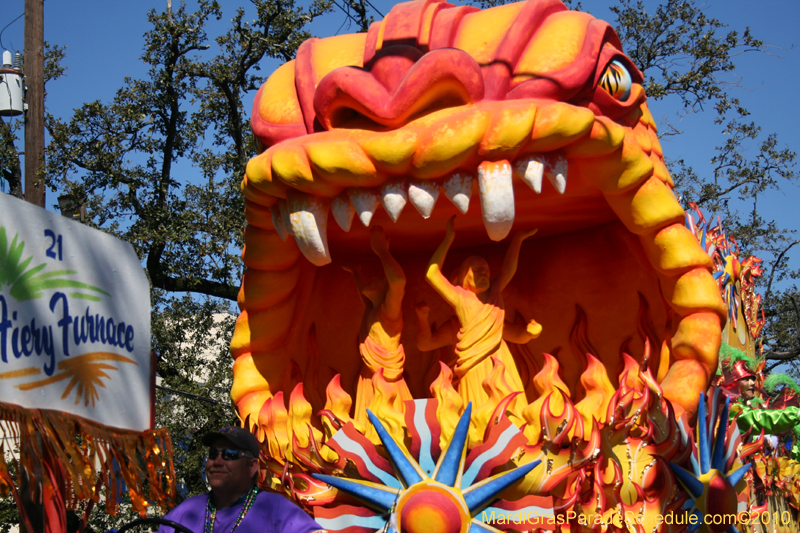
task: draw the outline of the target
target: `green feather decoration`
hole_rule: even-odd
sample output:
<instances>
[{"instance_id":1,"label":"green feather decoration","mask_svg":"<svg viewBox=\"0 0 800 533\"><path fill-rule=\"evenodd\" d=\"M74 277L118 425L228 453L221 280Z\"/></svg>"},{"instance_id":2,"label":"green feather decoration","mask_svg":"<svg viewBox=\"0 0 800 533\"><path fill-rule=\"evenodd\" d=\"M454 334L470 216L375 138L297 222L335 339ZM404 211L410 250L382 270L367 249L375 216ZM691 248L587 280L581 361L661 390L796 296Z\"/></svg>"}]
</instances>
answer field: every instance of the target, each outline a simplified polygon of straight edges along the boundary
<instances>
[{"instance_id":1,"label":"green feather decoration","mask_svg":"<svg viewBox=\"0 0 800 533\"><path fill-rule=\"evenodd\" d=\"M772 373L764 380L763 387L767 390L772 393L776 392L776 388L781 385L790 387L792 389L800 396L800 387L789 375L777 373Z\"/></svg>"},{"instance_id":2,"label":"green feather decoration","mask_svg":"<svg viewBox=\"0 0 800 533\"><path fill-rule=\"evenodd\" d=\"M740 350L722 342L719 352L719 359L718 374L721 373L721 368L731 368L736 362L740 360L744 361L747 366L751 371L756 372L761 359L751 357Z\"/></svg>"}]
</instances>

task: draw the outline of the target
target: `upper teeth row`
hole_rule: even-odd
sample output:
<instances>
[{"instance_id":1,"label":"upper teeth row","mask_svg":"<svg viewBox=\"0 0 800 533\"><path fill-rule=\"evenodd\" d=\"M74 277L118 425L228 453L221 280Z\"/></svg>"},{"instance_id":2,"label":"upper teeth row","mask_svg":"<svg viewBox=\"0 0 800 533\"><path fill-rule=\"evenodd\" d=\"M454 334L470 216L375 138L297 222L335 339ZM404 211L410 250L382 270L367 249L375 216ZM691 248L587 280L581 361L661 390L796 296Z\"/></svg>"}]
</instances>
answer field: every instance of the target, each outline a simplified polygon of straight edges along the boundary
<instances>
[{"instance_id":1,"label":"upper teeth row","mask_svg":"<svg viewBox=\"0 0 800 533\"><path fill-rule=\"evenodd\" d=\"M475 177L472 173L460 170L453 173L439 183L435 180L404 179L390 181L374 189L352 187L330 200L290 190L286 200L280 200L270 208L273 223L280 238L286 240L290 234L294 236L302 253L314 265L321 266L331 262L327 239L327 221L329 207L335 221L345 232L349 232L356 214L364 226L369 226L376 210L380 204L395 223L409 201L424 218L429 218L439 197L440 188L462 214L468 211ZM515 214L513 183L514 172L537 193L541 193L543 177L546 176L556 190L561 194L565 192L567 177L567 160L559 154L522 156L512 165L507 161L483 162L476 169L483 221L489 237L496 242L505 238L513 225Z\"/></svg>"}]
</instances>

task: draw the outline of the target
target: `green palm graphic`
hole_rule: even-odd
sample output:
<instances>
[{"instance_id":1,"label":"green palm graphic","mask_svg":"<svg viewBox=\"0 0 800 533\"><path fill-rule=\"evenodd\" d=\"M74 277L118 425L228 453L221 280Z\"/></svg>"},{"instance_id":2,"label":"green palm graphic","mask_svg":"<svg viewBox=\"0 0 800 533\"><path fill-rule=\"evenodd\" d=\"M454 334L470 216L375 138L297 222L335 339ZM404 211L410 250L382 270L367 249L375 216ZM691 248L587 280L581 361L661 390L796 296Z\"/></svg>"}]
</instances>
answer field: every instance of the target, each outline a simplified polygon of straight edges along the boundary
<instances>
[{"instance_id":1,"label":"green palm graphic","mask_svg":"<svg viewBox=\"0 0 800 533\"><path fill-rule=\"evenodd\" d=\"M28 268L34 256L22 259L25 242L18 242L17 234L9 245L5 227L0 226L0 288L10 284L9 294L19 302L40 298L46 289L77 289L70 296L87 300L100 301L99 293L110 297L110 294L97 287L65 277L77 274L75 270L58 270L43 272L48 264L44 263Z\"/></svg>"}]
</instances>

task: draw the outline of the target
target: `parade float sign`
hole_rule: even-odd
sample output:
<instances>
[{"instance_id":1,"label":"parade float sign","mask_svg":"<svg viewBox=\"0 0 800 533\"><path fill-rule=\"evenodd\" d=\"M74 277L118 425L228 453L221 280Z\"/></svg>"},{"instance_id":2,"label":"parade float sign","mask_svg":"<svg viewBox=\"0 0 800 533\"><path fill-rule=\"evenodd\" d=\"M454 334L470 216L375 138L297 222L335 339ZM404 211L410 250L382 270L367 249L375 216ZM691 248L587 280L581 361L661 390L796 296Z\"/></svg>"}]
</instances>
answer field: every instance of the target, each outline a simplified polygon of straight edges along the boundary
<instances>
[{"instance_id":1,"label":"parade float sign","mask_svg":"<svg viewBox=\"0 0 800 533\"><path fill-rule=\"evenodd\" d=\"M149 285L138 258L131 245L112 236L6 195L0 195L0 401L30 409L56 410L79 416L107 426L136 431L151 429L152 405Z\"/></svg>"}]
</instances>

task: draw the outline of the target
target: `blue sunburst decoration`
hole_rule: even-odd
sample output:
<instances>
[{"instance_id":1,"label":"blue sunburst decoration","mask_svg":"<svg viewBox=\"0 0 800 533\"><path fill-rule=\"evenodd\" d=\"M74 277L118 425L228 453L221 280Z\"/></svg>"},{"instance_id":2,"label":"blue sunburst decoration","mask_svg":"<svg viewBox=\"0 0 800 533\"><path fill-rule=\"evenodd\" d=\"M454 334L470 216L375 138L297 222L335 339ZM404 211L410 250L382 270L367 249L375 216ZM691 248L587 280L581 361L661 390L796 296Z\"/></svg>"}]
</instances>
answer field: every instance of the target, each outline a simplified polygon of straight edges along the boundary
<instances>
[{"instance_id":1,"label":"blue sunburst decoration","mask_svg":"<svg viewBox=\"0 0 800 533\"><path fill-rule=\"evenodd\" d=\"M692 472L688 471L676 464L670 463L671 469L691 498L691 508L686 512L695 518L687 521L690 533L705 525L714 533L738 533L733 517L737 515L738 507L737 492L734 488L753 464L749 463L734 470L725 473L726 466L735 452L735 447L726 445L730 399L726 398L724 408L718 413L716 407L719 392L717 388L713 397L710 420L706 415L706 406L705 395L701 393L698 409L696 454L691 457ZM708 520L708 524L704 524L706 515L721 518ZM727 441L734 442L736 434Z\"/></svg>"},{"instance_id":2,"label":"blue sunburst decoration","mask_svg":"<svg viewBox=\"0 0 800 533\"><path fill-rule=\"evenodd\" d=\"M424 469L402 443L397 442L373 413L368 410L368 415L388 456L395 475L380 476L375 481L351 479L315 473L316 478L357 499L372 511L362 512L357 508L346 506L350 515L316 519L328 530L337 531L353 528L363 531L394 530L406 533L480 533L501 531L475 517L495 501L500 493L524 477L539 464L539 460L481 479L476 473L497 457L509 455L518 447L515 443L523 434L510 422L496 441L470 463L476 468L468 468L465 474L465 460L467 456L468 432L472 407L470 403L461 416L450 441L435 463L430 462L429 452L421 453L422 462L431 465ZM340 438L339 446L356 453L359 445L346 434ZM369 462L371 453L362 447L360 457ZM427 411L429 406L417 400L419 413ZM421 428L409 428L413 435Z\"/></svg>"}]
</instances>

